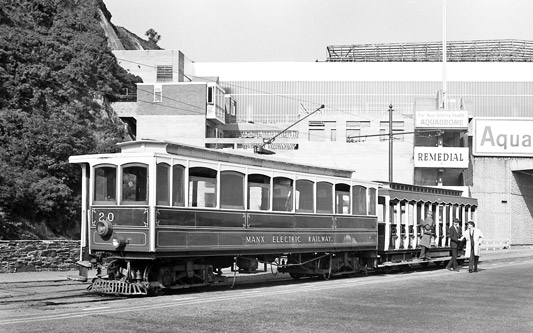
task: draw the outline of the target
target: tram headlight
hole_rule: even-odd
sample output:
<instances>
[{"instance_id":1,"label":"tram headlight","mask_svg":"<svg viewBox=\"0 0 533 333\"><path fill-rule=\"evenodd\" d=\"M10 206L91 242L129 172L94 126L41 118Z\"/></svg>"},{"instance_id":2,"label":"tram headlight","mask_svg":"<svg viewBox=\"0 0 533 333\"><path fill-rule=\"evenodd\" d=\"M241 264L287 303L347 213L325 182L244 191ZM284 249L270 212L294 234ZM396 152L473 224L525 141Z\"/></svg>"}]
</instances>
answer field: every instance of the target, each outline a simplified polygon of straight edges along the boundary
<instances>
[{"instance_id":1,"label":"tram headlight","mask_svg":"<svg viewBox=\"0 0 533 333\"><path fill-rule=\"evenodd\" d=\"M98 221L96 225L96 232L103 238L109 237L112 234L113 230L111 222L107 221Z\"/></svg>"},{"instance_id":2,"label":"tram headlight","mask_svg":"<svg viewBox=\"0 0 533 333\"><path fill-rule=\"evenodd\" d=\"M112 245L117 249L120 249L125 247L127 243L127 241L122 237L113 237L112 241Z\"/></svg>"}]
</instances>

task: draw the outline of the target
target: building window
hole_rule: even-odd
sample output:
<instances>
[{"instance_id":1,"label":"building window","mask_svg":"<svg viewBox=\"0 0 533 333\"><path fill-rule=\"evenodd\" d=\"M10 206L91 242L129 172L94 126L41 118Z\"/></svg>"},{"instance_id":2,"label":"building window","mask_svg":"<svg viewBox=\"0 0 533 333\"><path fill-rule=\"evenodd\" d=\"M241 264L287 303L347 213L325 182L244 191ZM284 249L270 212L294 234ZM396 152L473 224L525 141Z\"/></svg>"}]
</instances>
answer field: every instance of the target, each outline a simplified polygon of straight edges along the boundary
<instances>
[{"instance_id":1,"label":"building window","mask_svg":"<svg viewBox=\"0 0 533 333\"><path fill-rule=\"evenodd\" d=\"M320 121L309 121L308 141L313 142L321 142L325 141L325 127L324 122Z\"/></svg>"},{"instance_id":2,"label":"building window","mask_svg":"<svg viewBox=\"0 0 533 333\"><path fill-rule=\"evenodd\" d=\"M172 82L173 80L173 66L171 65L166 65L162 66L156 66L157 73L156 82Z\"/></svg>"},{"instance_id":3,"label":"building window","mask_svg":"<svg viewBox=\"0 0 533 333\"><path fill-rule=\"evenodd\" d=\"M393 121L392 124L393 140L398 141L404 141L404 135L399 135L399 133L404 132L404 122L402 121ZM380 141L388 141L389 139L389 122L387 121L380 121Z\"/></svg>"},{"instance_id":4,"label":"building window","mask_svg":"<svg viewBox=\"0 0 533 333\"><path fill-rule=\"evenodd\" d=\"M362 136L362 128L365 127L370 127L370 121L347 121L346 124L346 142L351 143L360 142L364 142L365 140Z\"/></svg>"},{"instance_id":5,"label":"building window","mask_svg":"<svg viewBox=\"0 0 533 333\"><path fill-rule=\"evenodd\" d=\"M346 142L349 143L361 142L363 141L361 137L361 129L347 129L346 134Z\"/></svg>"},{"instance_id":6,"label":"building window","mask_svg":"<svg viewBox=\"0 0 533 333\"><path fill-rule=\"evenodd\" d=\"M215 104L214 103L215 86L214 88L214 86L208 86L207 89L207 103L211 105Z\"/></svg>"},{"instance_id":7,"label":"building window","mask_svg":"<svg viewBox=\"0 0 533 333\"><path fill-rule=\"evenodd\" d=\"M311 142L321 142L325 141L324 138L325 130L323 129L310 129L308 133L308 140Z\"/></svg>"},{"instance_id":8,"label":"building window","mask_svg":"<svg viewBox=\"0 0 533 333\"><path fill-rule=\"evenodd\" d=\"M236 116L236 114L237 102L235 100L231 99L230 100L230 115L232 116Z\"/></svg>"},{"instance_id":9,"label":"building window","mask_svg":"<svg viewBox=\"0 0 533 333\"><path fill-rule=\"evenodd\" d=\"M154 85L154 102L162 102L162 86L160 85Z\"/></svg>"}]
</instances>

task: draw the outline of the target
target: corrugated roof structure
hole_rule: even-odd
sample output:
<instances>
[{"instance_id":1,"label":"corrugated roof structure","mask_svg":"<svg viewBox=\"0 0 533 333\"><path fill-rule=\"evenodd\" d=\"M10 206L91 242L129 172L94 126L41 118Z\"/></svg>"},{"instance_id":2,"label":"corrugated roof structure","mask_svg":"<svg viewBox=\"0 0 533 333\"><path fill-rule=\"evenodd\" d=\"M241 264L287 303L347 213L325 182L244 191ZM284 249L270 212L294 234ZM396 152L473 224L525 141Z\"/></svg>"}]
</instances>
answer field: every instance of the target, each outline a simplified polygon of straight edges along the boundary
<instances>
[{"instance_id":1,"label":"corrugated roof structure","mask_svg":"<svg viewBox=\"0 0 533 333\"><path fill-rule=\"evenodd\" d=\"M327 62L442 62L442 42L428 42L426 43L397 43L375 44L337 45L327 46L328 55ZM447 62L533 62L533 41L505 39L502 40L447 41Z\"/></svg>"}]
</instances>

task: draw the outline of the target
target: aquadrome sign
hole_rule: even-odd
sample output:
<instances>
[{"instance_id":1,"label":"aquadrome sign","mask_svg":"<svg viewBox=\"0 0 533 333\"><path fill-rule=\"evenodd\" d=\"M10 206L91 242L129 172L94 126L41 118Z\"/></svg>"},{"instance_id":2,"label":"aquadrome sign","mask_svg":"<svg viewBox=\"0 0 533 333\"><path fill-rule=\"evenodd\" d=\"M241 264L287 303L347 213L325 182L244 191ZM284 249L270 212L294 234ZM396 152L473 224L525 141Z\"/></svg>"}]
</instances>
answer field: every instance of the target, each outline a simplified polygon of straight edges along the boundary
<instances>
[{"instance_id":1,"label":"aquadrome sign","mask_svg":"<svg viewBox=\"0 0 533 333\"><path fill-rule=\"evenodd\" d=\"M532 139L533 133L533 118L473 118L473 154L476 156L512 156L533 157L533 143Z\"/></svg>"}]
</instances>

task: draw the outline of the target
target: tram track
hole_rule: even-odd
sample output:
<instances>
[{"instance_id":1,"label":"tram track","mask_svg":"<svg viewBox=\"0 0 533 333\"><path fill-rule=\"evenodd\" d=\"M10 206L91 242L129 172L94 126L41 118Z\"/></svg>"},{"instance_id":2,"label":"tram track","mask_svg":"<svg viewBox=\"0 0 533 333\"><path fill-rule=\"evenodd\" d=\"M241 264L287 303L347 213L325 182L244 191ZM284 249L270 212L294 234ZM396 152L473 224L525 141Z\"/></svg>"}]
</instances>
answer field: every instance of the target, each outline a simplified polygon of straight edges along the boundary
<instances>
[{"instance_id":1,"label":"tram track","mask_svg":"<svg viewBox=\"0 0 533 333\"><path fill-rule=\"evenodd\" d=\"M108 301L123 299L125 297L96 295L88 293L86 289L87 284L76 283L69 281L41 281L39 282L24 282L4 283L0 289L0 310L9 310L13 308L26 307L41 307L56 306Z\"/></svg>"},{"instance_id":2,"label":"tram track","mask_svg":"<svg viewBox=\"0 0 533 333\"><path fill-rule=\"evenodd\" d=\"M39 282L16 282L3 284L0 288L0 310L14 310L24 306L43 310L58 307L83 306L83 304L112 302L127 299L127 296L106 295L91 293L86 290L88 284L69 281L43 281ZM257 272L259 273L237 276L233 285L233 276L227 276L227 283L222 285L176 290L169 290L164 296L183 296L199 294L206 292L219 292L233 289L237 294L243 292L253 292L257 289L268 287L296 287L302 284L307 284L315 279L318 283L321 279L313 277L294 280L287 274L272 275L267 272ZM338 284L353 283L353 279L370 281L380 276L391 277L418 273L425 274L444 269L438 266L420 267L410 267L406 265L391 271L371 271L366 274L359 274L349 277L332 277L331 281L338 281ZM481 264L488 269L502 265L513 265L533 260L528 258L521 258L520 260L512 259L503 263L501 259L486 260Z\"/></svg>"}]
</instances>

